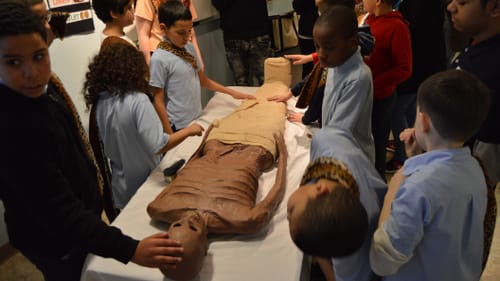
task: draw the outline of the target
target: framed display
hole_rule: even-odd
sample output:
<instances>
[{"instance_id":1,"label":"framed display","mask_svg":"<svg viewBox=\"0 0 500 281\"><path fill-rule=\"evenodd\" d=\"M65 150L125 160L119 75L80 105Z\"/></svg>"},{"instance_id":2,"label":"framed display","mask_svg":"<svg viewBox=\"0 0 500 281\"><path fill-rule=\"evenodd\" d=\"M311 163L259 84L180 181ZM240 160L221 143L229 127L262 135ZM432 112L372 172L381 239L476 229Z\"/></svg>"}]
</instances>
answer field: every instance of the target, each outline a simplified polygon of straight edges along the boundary
<instances>
[{"instance_id":1,"label":"framed display","mask_svg":"<svg viewBox=\"0 0 500 281\"><path fill-rule=\"evenodd\" d=\"M50 11L66 12L70 14L66 22L66 29L65 36L69 36L77 34L82 34L92 32L94 29L93 17L93 13L90 0L45 0Z\"/></svg>"}]
</instances>

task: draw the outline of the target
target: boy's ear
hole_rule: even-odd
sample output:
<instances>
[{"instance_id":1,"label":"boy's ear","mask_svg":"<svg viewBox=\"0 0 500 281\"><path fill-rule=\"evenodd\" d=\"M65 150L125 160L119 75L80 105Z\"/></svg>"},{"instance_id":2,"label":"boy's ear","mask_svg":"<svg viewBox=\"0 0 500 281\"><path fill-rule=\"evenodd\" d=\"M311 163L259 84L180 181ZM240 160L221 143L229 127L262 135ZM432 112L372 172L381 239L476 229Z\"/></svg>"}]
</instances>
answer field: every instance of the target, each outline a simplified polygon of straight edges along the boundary
<instances>
[{"instance_id":1,"label":"boy's ear","mask_svg":"<svg viewBox=\"0 0 500 281\"><path fill-rule=\"evenodd\" d=\"M165 32L167 30L167 26L163 23L161 23L159 24L160 30L161 30Z\"/></svg>"},{"instance_id":2,"label":"boy's ear","mask_svg":"<svg viewBox=\"0 0 500 281\"><path fill-rule=\"evenodd\" d=\"M432 121L429 116L429 115L424 112L421 112L421 111L417 113L420 114L421 120L422 130L423 128L424 133L428 133L430 130L432 126Z\"/></svg>"},{"instance_id":3,"label":"boy's ear","mask_svg":"<svg viewBox=\"0 0 500 281\"><path fill-rule=\"evenodd\" d=\"M112 19L114 19L118 18L120 14L116 12L112 11L109 12L109 13Z\"/></svg>"},{"instance_id":4,"label":"boy's ear","mask_svg":"<svg viewBox=\"0 0 500 281\"><path fill-rule=\"evenodd\" d=\"M315 188L316 193L316 197L318 197L322 196L327 195L331 192L330 188L329 188L324 184L317 184Z\"/></svg>"}]
</instances>

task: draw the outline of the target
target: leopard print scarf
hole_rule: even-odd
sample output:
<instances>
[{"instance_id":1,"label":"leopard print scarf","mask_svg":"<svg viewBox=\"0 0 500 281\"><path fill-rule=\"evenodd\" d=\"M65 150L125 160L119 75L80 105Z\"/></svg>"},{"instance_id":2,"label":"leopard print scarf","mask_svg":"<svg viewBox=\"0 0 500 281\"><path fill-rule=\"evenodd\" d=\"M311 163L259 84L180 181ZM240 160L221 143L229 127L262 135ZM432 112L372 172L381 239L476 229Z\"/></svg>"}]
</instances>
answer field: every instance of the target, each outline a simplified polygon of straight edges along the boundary
<instances>
[{"instance_id":1,"label":"leopard print scarf","mask_svg":"<svg viewBox=\"0 0 500 281\"><path fill-rule=\"evenodd\" d=\"M303 176L301 181L301 185L305 185L312 180L323 178L337 182L352 191L355 197L359 198L360 195L359 188L354 178L347 168L344 163L334 158L328 157L320 157L309 163L307 168Z\"/></svg>"},{"instance_id":2,"label":"leopard print scarf","mask_svg":"<svg viewBox=\"0 0 500 281\"><path fill-rule=\"evenodd\" d=\"M192 55L184 48L180 48L167 41L164 40L159 43L158 48L160 48L169 52L181 58L191 65L196 71L198 68L196 58Z\"/></svg>"},{"instance_id":3,"label":"leopard print scarf","mask_svg":"<svg viewBox=\"0 0 500 281\"><path fill-rule=\"evenodd\" d=\"M298 100L296 104L296 108L306 108L309 104L312 97L315 93L317 89L322 87L326 84L327 68L322 68L319 64L315 64L313 68L309 74L306 78L303 86L300 92Z\"/></svg>"},{"instance_id":4,"label":"leopard print scarf","mask_svg":"<svg viewBox=\"0 0 500 281\"><path fill-rule=\"evenodd\" d=\"M59 78L53 72L49 80L54 85L54 90L58 92L63 98L65 103L68 107L71 113L76 128L79 134L79 137L85 149L88 158L92 163L95 167L97 173L97 177L99 188L101 195L103 194L104 181L91 146L88 138L74 104L66 91Z\"/></svg>"}]
</instances>

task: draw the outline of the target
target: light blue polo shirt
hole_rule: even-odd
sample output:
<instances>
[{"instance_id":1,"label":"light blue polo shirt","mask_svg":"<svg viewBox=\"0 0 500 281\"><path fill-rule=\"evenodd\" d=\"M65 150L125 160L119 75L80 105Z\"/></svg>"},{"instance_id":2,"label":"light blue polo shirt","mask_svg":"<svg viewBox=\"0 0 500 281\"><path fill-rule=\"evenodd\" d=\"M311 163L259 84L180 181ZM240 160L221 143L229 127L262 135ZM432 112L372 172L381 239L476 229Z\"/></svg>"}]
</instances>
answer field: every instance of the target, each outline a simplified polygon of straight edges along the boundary
<instances>
[{"instance_id":1,"label":"light blue polo shirt","mask_svg":"<svg viewBox=\"0 0 500 281\"><path fill-rule=\"evenodd\" d=\"M111 160L112 176L111 182L115 206L122 209L147 178L152 170L160 163L160 156L155 154L168 143L169 137L163 130L160 120L149 98L143 93L128 94L122 97L103 92L100 96L97 105L96 117L100 136L103 143L105 155Z\"/></svg>"},{"instance_id":2,"label":"light blue polo shirt","mask_svg":"<svg viewBox=\"0 0 500 281\"><path fill-rule=\"evenodd\" d=\"M359 144L362 150L373 164L375 160L375 154L374 141L372 136L371 121L373 98L373 90L372 75L370 69L364 62L358 49L346 62L339 66L328 69L323 101L322 108L322 127L329 126L339 128L350 131Z\"/></svg>"},{"instance_id":3,"label":"light blue polo shirt","mask_svg":"<svg viewBox=\"0 0 500 281\"><path fill-rule=\"evenodd\" d=\"M189 42L185 47L188 52L195 57L198 67L196 70L188 62L180 57L160 48L156 49L151 58L150 67L150 78L149 85L158 88L163 88L165 93L165 104L169 120L178 130L186 127L194 120L200 116L202 110L200 81L198 73L200 70L200 61L196 54L193 44Z\"/></svg>"},{"instance_id":4,"label":"light blue polo shirt","mask_svg":"<svg viewBox=\"0 0 500 281\"><path fill-rule=\"evenodd\" d=\"M348 131L330 127L324 127L313 136L311 147L311 160L321 157L332 157L344 163L351 173L358 185L360 193L360 200L367 213L369 222L368 233L361 248L353 254L347 257L332 259L333 264L337 281L370 281L372 277L372 273L369 261L369 251L373 233L376 229L383 198L387 189L387 185L380 177L373 164L366 156L360 148L357 140Z\"/></svg>"},{"instance_id":5,"label":"light blue polo shirt","mask_svg":"<svg viewBox=\"0 0 500 281\"><path fill-rule=\"evenodd\" d=\"M435 150L407 159L402 171L406 178L400 187L392 204L390 215L376 233L373 245L385 250L381 252L372 247L371 256L372 269L382 275L393 273L382 280L421 281L456 281L479 280L481 271L483 252L483 224L487 201L487 191L484 175L478 163L471 155L469 148L462 148Z\"/></svg>"}]
</instances>

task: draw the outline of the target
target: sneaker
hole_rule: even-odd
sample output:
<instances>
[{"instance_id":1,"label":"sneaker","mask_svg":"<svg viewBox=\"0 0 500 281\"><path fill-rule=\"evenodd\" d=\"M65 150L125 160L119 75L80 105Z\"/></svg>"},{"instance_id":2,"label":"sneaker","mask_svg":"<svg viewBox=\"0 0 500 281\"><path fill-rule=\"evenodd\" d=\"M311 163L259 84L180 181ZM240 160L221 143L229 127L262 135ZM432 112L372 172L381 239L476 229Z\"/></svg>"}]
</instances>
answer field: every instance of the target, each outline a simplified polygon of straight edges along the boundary
<instances>
[{"instance_id":1,"label":"sneaker","mask_svg":"<svg viewBox=\"0 0 500 281\"><path fill-rule=\"evenodd\" d=\"M386 164L386 170L385 172L389 174L393 174L394 173L402 167L403 165L402 163L396 160L392 159Z\"/></svg>"},{"instance_id":2,"label":"sneaker","mask_svg":"<svg viewBox=\"0 0 500 281\"><path fill-rule=\"evenodd\" d=\"M388 140L386 147L386 151L391 152L395 152L396 148L395 141L393 140Z\"/></svg>"}]
</instances>

